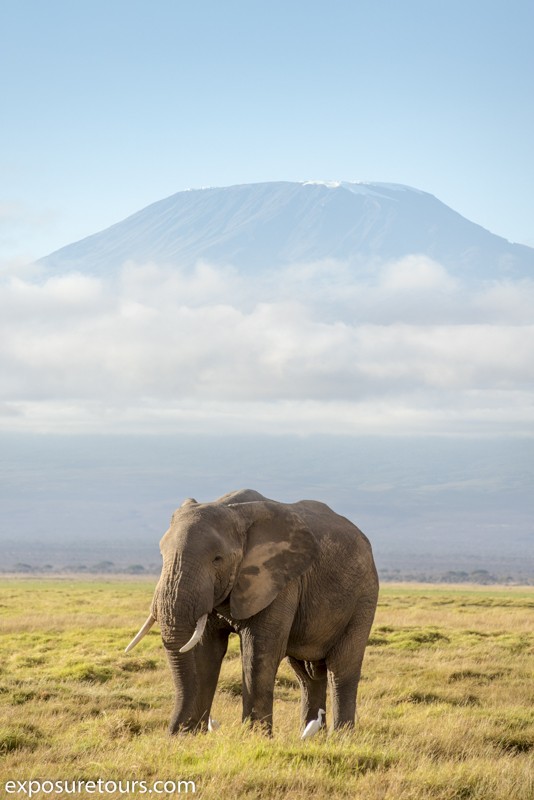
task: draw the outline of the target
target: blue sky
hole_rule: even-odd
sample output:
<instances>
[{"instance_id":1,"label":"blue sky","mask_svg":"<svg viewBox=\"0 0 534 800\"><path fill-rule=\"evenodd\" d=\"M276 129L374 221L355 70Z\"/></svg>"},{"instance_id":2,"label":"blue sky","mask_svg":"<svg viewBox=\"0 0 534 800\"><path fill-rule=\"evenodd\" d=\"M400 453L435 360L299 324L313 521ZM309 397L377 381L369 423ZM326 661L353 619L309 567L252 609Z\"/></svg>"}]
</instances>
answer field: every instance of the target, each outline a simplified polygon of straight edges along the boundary
<instances>
[{"instance_id":1,"label":"blue sky","mask_svg":"<svg viewBox=\"0 0 534 800\"><path fill-rule=\"evenodd\" d=\"M534 6L529 2L398 0L351 2L216 0L191 2L122 0L79 2L68 0L2 0L0 30L0 68L3 75L0 134L0 261L4 263L34 258L109 225L157 199L189 187L275 180L338 179L400 182L429 191L467 217L510 240L534 244L534 171L533 34Z\"/></svg>"}]
</instances>

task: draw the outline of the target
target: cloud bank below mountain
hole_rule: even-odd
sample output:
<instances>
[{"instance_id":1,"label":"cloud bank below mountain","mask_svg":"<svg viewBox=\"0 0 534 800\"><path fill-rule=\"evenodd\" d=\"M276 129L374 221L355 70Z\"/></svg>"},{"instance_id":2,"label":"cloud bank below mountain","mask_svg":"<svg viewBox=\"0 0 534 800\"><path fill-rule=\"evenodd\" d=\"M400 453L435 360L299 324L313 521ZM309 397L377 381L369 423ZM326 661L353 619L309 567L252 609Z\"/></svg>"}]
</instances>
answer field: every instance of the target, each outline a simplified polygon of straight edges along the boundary
<instances>
[{"instance_id":1,"label":"cloud bank below mountain","mask_svg":"<svg viewBox=\"0 0 534 800\"><path fill-rule=\"evenodd\" d=\"M254 278L234 268L200 263L192 270L153 264L126 263L114 277L104 278L73 273L47 278L42 275L22 277L17 269L6 270L0 281L0 426L2 430L50 431L149 432L162 431L384 434L528 434L534 429L534 281L526 279L465 285L440 264L424 256L413 256L377 264L355 276L346 262L326 261L263 272Z\"/></svg>"}]
</instances>

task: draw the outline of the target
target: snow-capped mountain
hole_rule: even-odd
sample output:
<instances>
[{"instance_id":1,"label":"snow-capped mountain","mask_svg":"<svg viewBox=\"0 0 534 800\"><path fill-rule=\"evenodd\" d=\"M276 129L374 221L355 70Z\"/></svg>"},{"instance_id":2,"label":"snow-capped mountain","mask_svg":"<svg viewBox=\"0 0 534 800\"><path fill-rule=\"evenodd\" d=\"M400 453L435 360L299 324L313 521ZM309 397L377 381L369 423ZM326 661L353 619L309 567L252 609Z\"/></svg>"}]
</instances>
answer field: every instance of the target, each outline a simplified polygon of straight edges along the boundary
<instances>
[{"instance_id":1,"label":"snow-capped mountain","mask_svg":"<svg viewBox=\"0 0 534 800\"><path fill-rule=\"evenodd\" d=\"M534 275L534 249L511 243L464 218L430 194L402 185L380 183L310 182L303 183L277 182L183 191L149 206L105 230L63 248L40 260L47 270L54 273L75 270L96 274L109 274L128 261L190 267L199 261L233 265L242 270L278 268L286 264L334 259L360 266L374 260L398 259L410 254L424 254L465 278L523 277Z\"/></svg>"}]
</instances>

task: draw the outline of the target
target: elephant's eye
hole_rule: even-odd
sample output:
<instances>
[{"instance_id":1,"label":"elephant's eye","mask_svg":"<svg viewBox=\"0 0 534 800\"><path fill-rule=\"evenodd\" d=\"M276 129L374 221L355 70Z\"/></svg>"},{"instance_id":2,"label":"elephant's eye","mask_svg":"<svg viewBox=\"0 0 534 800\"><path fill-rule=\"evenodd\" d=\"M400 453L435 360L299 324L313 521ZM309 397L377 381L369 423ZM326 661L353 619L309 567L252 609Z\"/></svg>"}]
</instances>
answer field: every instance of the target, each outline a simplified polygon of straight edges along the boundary
<instances>
[{"instance_id":1,"label":"elephant's eye","mask_svg":"<svg viewBox=\"0 0 534 800\"><path fill-rule=\"evenodd\" d=\"M219 565L222 563L223 559L223 557L219 555L218 555L214 557L213 562L214 565Z\"/></svg>"}]
</instances>

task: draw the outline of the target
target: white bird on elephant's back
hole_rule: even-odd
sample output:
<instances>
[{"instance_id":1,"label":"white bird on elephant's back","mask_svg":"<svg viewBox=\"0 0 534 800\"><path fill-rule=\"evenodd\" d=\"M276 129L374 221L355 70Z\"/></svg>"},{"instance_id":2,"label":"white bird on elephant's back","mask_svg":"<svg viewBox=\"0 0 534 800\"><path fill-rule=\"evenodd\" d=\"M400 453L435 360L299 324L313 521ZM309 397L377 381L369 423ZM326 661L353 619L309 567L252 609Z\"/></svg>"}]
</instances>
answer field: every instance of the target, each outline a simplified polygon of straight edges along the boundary
<instances>
[{"instance_id":1,"label":"white bird on elephant's back","mask_svg":"<svg viewBox=\"0 0 534 800\"><path fill-rule=\"evenodd\" d=\"M313 736L319 731L322 726L322 718L326 713L324 709L319 709L318 714L318 718L309 722L306 726L302 734L301 739L305 739L309 738Z\"/></svg>"}]
</instances>

